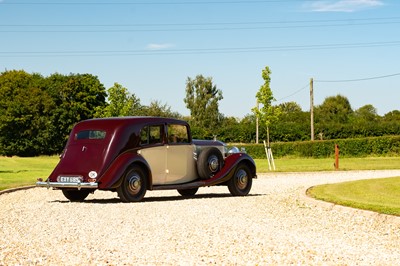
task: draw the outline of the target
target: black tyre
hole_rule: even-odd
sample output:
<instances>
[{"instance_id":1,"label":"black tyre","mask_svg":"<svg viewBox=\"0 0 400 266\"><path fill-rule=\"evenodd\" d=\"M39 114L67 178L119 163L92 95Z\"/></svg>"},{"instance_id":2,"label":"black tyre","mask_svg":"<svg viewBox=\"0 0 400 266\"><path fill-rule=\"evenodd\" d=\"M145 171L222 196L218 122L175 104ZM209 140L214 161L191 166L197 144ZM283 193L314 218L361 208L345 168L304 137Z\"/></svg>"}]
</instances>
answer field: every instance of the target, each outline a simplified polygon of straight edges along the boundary
<instances>
[{"instance_id":1,"label":"black tyre","mask_svg":"<svg viewBox=\"0 0 400 266\"><path fill-rule=\"evenodd\" d=\"M142 200L146 193L147 187L147 177L143 170L138 166L133 166L128 169L125 174L122 181L121 185L117 189L118 195L122 201L127 202L137 202Z\"/></svg>"},{"instance_id":2,"label":"black tyre","mask_svg":"<svg viewBox=\"0 0 400 266\"><path fill-rule=\"evenodd\" d=\"M189 189L179 189L177 190L179 194L185 197L188 197L193 196L197 193L198 189L199 188L193 188Z\"/></svg>"},{"instance_id":3,"label":"black tyre","mask_svg":"<svg viewBox=\"0 0 400 266\"><path fill-rule=\"evenodd\" d=\"M210 147L212 148L207 148L202 151L199 156L197 162L197 170L199 175L201 179L208 179L212 177L222 168L223 164L223 157L219 149L215 147Z\"/></svg>"},{"instance_id":4,"label":"black tyre","mask_svg":"<svg viewBox=\"0 0 400 266\"><path fill-rule=\"evenodd\" d=\"M73 202L80 202L84 201L87 196L88 196L91 191L87 190L75 190L63 189L62 192L66 198Z\"/></svg>"},{"instance_id":5,"label":"black tyre","mask_svg":"<svg viewBox=\"0 0 400 266\"><path fill-rule=\"evenodd\" d=\"M230 180L228 180L228 188L232 196L246 196L249 192L251 188L252 184L252 179L251 172L247 165L246 165L242 163L238 165L236 169L234 174Z\"/></svg>"}]
</instances>

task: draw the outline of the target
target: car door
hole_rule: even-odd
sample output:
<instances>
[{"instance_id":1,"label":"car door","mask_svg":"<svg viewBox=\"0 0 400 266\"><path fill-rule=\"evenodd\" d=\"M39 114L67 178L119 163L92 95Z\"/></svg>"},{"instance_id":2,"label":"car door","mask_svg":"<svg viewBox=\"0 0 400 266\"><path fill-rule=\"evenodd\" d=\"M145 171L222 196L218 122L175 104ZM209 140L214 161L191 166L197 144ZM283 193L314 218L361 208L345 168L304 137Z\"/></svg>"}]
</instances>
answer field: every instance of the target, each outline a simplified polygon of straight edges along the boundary
<instances>
[{"instance_id":1,"label":"car door","mask_svg":"<svg viewBox=\"0 0 400 266\"><path fill-rule=\"evenodd\" d=\"M190 143L189 132L187 126L178 124L167 124L167 136L168 142L166 146L166 159L167 164L166 169L166 177L165 184L177 184L189 182L195 180L197 177L196 166L194 156L195 149L194 145Z\"/></svg>"},{"instance_id":2,"label":"car door","mask_svg":"<svg viewBox=\"0 0 400 266\"><path fill-rule=\"evenodd\" d=\"M164 131L164 124L152 125L146 126L141 130L140 137L140 146L142 147L139 152L144 158L147 162L150 168L152 175L152 180L154 185L161 185L165 183L167 172L167 147L164 143L164 137L163 139Z\"/></svg>"}]
</instances>

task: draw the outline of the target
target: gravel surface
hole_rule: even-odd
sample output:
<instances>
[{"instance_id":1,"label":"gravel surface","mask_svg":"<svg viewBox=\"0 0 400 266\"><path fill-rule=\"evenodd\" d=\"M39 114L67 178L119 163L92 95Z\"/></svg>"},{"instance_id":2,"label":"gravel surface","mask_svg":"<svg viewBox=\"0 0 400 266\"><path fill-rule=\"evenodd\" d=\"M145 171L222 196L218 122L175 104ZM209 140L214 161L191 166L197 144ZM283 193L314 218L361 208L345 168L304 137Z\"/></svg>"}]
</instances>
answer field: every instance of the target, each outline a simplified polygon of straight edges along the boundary
<instances>
[{"instance_id":1,"label":"gravel surface","mask_svg":"<svg viewBox=\"0 0 400 266\"><path fill-rule=\"evenodd\" d=\"M83 203L71 203L64 198L61 192L39 188L28 189L0 195L0 265L264 265L268 264L325 265L400 265L400 217L390 216L338 206L305 197L305 190L313 185L351 180L395 176L400 176L400 170L390 171L323 172L317 173L275 173L261 174L254 182L250 195L246 197L231 197L226 187L201 188L194 198L184 199L175 191L148 191L142 203L120 203L116 193L97 191Z\"/></svg>"}]
</instances>

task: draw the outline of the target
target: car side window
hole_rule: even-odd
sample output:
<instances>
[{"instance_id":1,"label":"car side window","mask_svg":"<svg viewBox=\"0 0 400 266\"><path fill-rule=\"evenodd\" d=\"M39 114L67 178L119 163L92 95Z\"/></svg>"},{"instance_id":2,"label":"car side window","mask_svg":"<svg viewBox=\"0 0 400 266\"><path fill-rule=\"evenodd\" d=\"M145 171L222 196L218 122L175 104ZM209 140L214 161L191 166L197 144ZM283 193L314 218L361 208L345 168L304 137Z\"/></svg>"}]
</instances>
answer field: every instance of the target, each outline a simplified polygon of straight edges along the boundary
<instances>
[{"instance_id":1,"label":"car side window","mask_svg":"<svg viewBox=\"0 0 400 266\"><path fill-rule=\"evenodd\" d=\"M170 144L185 143L189 143L189 141L188 130L186 126L177 124L169 124L168 127L168 141Z\"/></svg>"},{"instance_id":2,"label":"car side window","mask_svg":"<svg viewBox=\"0 0 400 266\"><path fill-rule=\"evenodd\" d=\"M140 133L140 145L142 145L157 144L162 143L162 132L163 126L161 125L153 125L151 126L147 126L142 129Z\"/></svg>"}]
</instances>

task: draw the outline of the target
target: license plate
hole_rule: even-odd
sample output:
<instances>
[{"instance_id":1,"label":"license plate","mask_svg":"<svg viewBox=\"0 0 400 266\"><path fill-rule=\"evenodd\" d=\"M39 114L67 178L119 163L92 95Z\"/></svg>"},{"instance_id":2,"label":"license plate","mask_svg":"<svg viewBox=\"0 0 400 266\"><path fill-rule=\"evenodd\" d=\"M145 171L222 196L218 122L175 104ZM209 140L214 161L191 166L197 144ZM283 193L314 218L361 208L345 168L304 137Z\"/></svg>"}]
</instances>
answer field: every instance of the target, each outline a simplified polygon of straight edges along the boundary
<instances>
[{"instance_id":1,"label":"license plate","mask_svg":"<svg viewBox=\"0 0 400 266\"><path fill-rule=\"evenodd\" d=\"M67 183L78 183L82 182L82 177L80 176L59 176L58 178L58 182Z\"/></svg>"}]
</instances>

